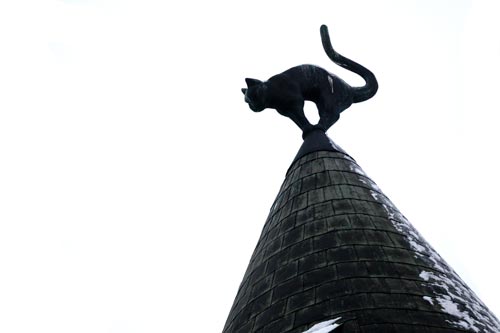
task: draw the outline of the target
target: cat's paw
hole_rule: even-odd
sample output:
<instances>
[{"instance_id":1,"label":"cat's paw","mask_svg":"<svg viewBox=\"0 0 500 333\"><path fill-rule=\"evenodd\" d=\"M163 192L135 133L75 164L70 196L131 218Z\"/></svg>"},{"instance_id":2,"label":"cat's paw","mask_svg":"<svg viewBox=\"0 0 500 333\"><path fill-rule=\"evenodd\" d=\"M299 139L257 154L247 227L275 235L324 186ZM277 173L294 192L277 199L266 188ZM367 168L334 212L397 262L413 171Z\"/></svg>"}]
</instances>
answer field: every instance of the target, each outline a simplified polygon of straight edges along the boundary
<instances>
[{"instance_id":1,"label":"cat's paw","mask_svg":"<svg viewBox=\"0 0 500 333\"><path fill-rule=\"evenodd\" d=\"M313 129L317 129L322 131L325 132L326 132L327 128L326 130L323 125L319 124L317 124L313 126Z\"/></svg>"},{"instance_id":2,"label":"cat's paw","mask_svg":"<svg viewBox=\"0 0 500 333\"><path fill-rule=\"evenodd\" d=\"M310 125L307 126L302 129L303 130L302 134L302 138L305 139L306 137L310 133L314 130L314 126Z\"/></svg>"}]
</instances>

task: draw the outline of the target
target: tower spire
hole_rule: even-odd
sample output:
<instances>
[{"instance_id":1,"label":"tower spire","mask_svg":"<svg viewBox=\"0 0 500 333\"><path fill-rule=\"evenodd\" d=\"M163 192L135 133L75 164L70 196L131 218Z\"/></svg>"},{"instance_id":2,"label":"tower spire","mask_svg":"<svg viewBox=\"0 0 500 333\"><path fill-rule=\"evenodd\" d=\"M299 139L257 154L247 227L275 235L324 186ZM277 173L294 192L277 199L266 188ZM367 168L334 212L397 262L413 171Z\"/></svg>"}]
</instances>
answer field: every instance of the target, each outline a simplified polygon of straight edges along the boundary
<instances>
[{"instance_id":1,"label":"tower spire","mask_svg":"<svg viewBox=\"0 0 500 333\"><path fill-rule=\"evenodd\" d=\"M307 137L288 171L268 217L224 327L223 333L264 332L282 333L323 332L358 332L362 333L387 332L476 332L489 333L500 332L500 322L451 268L415 229L378 187L362 170L357 163L320 130Z\"/></svg>"}]
</instances>

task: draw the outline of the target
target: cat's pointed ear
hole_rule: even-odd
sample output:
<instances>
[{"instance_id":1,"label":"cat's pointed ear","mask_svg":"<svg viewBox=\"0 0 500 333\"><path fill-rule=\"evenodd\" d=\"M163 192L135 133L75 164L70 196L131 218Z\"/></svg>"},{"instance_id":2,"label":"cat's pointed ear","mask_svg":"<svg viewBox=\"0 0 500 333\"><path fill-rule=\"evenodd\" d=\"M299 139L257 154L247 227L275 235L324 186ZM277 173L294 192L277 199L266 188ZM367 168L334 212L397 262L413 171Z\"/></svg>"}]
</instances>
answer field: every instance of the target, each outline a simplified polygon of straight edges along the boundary
<instances>
[{"instance_id":1,"label":"cat's pointed ear","mask_svg":"<svg viewBox=\"0 0 500 333\"><path fill-rule=\"evenodd\" d=\"M251 87L262 83L263 82L257 79L247 78L245 80L246 82L248 87Z\"/></svg>"},{"instance_id":2,"label":"cat's pointed ear","mask_svg":"<svg viewBox=\"0 0 500 333\"><path fill-rule=\"evenodd\" d=\"M247 88L242 88L241 90L244 95L246 94L247 90Z\"/></svg>"}]
</instances>

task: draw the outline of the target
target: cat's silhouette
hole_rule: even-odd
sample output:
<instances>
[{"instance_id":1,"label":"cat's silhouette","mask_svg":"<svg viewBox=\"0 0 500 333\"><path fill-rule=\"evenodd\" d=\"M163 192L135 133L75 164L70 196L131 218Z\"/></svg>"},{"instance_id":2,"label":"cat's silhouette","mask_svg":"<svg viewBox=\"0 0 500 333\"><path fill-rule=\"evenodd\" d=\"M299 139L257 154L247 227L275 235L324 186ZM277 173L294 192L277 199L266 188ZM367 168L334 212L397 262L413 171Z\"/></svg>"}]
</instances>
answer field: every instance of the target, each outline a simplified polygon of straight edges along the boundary
<instances>
[{"instance_id":1,"label":"cat's silhouette","mask_svg":"<svg viewBox=\"0 0 500 333\"><path fill-rule=\"evenodd\" d=\"M261 81L256 79L246 78L247 88L241 88L246 101L252 111L259 112L267 108L276 109L280 114L290 118L302 129L304 138L312 129L317 128L326 131L339 119L340 113L352 104L364 101L374 96L378 88L378 83L373 73L361 65L341 55L334 50L331 44L327 27L323 24L320 29L323 47L329 58L335 63L361 76L365 81L365 85L361 87L352 87L340 78L319 67L312 65L302 65L294 67L265 81ZM303 109L305 99L316 104L320 118L319 123L313 126L306 118Z\"/></svg>"}]
</instances>

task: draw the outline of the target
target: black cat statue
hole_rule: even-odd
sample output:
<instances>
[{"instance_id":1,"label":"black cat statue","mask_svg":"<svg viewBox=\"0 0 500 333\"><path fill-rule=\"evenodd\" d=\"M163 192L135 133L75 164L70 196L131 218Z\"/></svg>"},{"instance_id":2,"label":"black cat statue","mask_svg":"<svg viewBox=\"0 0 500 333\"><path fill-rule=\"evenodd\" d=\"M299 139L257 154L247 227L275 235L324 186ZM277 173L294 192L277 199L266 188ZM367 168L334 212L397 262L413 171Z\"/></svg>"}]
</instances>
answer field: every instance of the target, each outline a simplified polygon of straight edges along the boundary
<instances>
[{"instance_id":1,"label":"black cat statue","mask_svg":"<svg viewBox=\"0 0 500 333\"><path fill-rule=\"evenodd\" d=\"M320 29L323 47L329 58L335 63L361 76L365 80L365 85L361 87L352 87L340 78L319 67L312 65L302 65L291 68L280 74L276 75L264 82L256 79L246 78L247 88L241 88L245 98L245 102L249 104L250 109L256 112L260 112L267 108L275 109L280 114L293 120L303 132L303 139L314 129L319 129L326 132L339 118L341 112L348 108L353 103L362 102L374 96L378 88L378 83L373 73L361 65L341 55L334 50L331 44L327 27L323 24ZM306 118L303 109L305 100L315 102L320 118L319 123L313 126Z\"/></svg>"}]
</instances>

